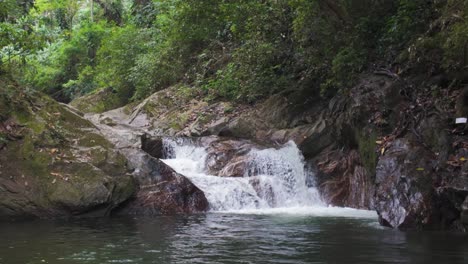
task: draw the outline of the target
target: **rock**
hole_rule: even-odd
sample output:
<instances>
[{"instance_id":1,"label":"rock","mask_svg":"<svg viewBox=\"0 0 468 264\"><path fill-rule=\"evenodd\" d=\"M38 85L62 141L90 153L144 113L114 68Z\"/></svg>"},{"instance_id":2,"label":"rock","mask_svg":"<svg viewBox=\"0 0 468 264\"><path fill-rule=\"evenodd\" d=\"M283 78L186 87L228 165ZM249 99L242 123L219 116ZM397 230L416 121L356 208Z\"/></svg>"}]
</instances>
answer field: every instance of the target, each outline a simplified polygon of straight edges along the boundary
<instances>
[{"instance_id":1,"label":"rock","mask_svg":"<svg viewBox=\"0 0 468 264\"><path fill-rule=\"evenodd\" d=\"M147 134L145 132L141 138L141 146L142 150L149 154L151 156L155 158L163 158L164 152L164 150L163 141L161 137L151 137Z\"/></svg>"},{"instance_id":2,"label":"rock","mask_svg":"<svg viewBox=\"0 0 468 264\"><path fill-rule=\"evenodd\" d=\"M248 154L251 149L255 148L259 149L264 148L246 140L235 140L230 138L220 137L209 137L209 145L206 138L201 140L203 145L208 145L206 162L206 167L209 174L227 177L243 177L248 167Z\"/></svg>"},{"instance_id":3,"label":"rock","mask_svg":"<svg viewBox=\"0 0 468 264\"><path fill-rule=\"evenodd\" d=\"M256 131L261 127L256 125L255 121L247 116L242 116L232 120L228 125L220 130L219 135L221 136L238 138L249 139L255 138L256 132Z\"/></svg>"},{"instance_id":4,"label":"rock","mask_svg":"<svg viewBox=\"0 0 468 264\"><path fill-rule=\"evenodd\" d=\"M326 121L322 119L311 125L304 125L290 130L286 138L290 140L294 140L305 157L311 157L315 156L328 147L333 144L337 139L333 137L333 133L331 127L326 125Z\"/></svg>"},{"instance_id":5,"label":"rock","mask_svg":"<svg viewBox=\"0 0 468 264\"><path fill-rule=\"evenodd\" d=\"M376 169L376 200L375 204L377 212L379 216L379 220L384 226L403 228L428 227L434 224L434 217L436 213L432 203L435 193L433 187L433 182L436 177L433 171L433 155L422 147L413 145L407 139L398 139L393 142L391 146L379 160Z\"/></svg>"},{"instance_id":6,"label":"rock","mask_svg":"<svg viewBox=\"0 0 468 264\"><path fill-rule=\"evenodd\" d=\"M212 122L209 124L208 124L206 129L202 134L203 136L214 135L219 135L224 128L229 124L229 118L227 117L221 117L220 119L216 119Z\"/></svg>"},{"instance_id":7,"label":"rock","mask_svg":"<svg viewBox=\"0 0 468 264\"><path fill-rule=\"evenodd\" d=\"M468 228L468 196L467 196L462 205L461 220L462 224L465 225L466 228Z\"/></svg>"},{"instance_id":8,"label":"rock","mask_svg":"<svg viewBox=\"0 0 468 264\"><path fill-rule=\"evenodd\" d=\"M206 211L208 208L208 203L203 192L184 176L177 173L159 159L163 157L164 151L163 141L161 137L151 136L145 129L144 122L138 121L132 124L131 119L126 118L123 109L117 109L97 115L88 115L88 117L112 143L119 147L120 152L127 158L129 168L132 169L138 187L135 195L127 202L123 205L119 207L117 214L148 215L190 213ZM100 120L112 120L113 126L107 125Z\"/></svg>"},{"instance_id":9,"label":"rock","mask_svg":"<svg viewBox=\"0 0 468 264\"><path fill-rule=\"evenodd\" d=\"M11 98L7 101L2 101L0 108L5 107L9 109L7 118L17 124L18 128L10 125L11 129L22 136L8 141L0 151L0 218L21 217L57 217L80 216L100 216L107 215L134 194L135 190L134 180L128 172L125 158L113 149L113 145L106 140L93 125L71 110L38 93L28 94L17 89L5 95ZM0 119L0 124L6 121Z\"/></svg>"},{"instance_id":10,"label":"rock","mask_svg":"<svg viewBox=\"0 0 468 264\"><path fill-rule=\"evenodd\" d=\"M99 113L113 109L123 106L126 102L119 98L119 96L115 93L111 87L108 87L92 93L91 93L75 99L70 103L71 106L83 112L88 113Z\"/></svg>"},{"instance_id":11,"label":"rock","mask_svg":"<svg viewBox=\"0 0 468 264\"><path fill-rule=\"evenodd\" d=\"M439 157L427 148L413 141L410 137L395 140L385 154L379 158L376 171L376 192L375 203L380 222L384 225L396 228L450 229L461 229L460 224L466 220L465 202L468 196L468 177L463 176L456 171L450 172L445 168L440 168Z\"/></svg>"},{"instance_id":12,"label":"rock","mask_svg":"<svg viewBox=\"0 0 468 264\"><path fill-rule=\"evenodd\" d=\"M244 155L245 156L239 156L232 159L220 170L218 175L222 177L243 177L246 173L248 169L249 164L248 161L248 157Z\"/></svg>"},{"instance_id":13,"label":"rock","mask_svg":"<svg viewBox=\"0 0 468 264\"><path fill-rule=\"evenodd\" d=\"M455 108L457 117L468 117L468 87L464 88L466 89L463 89L456 101L456 105Z\"/></svg>"},{"instance_id":14,"label":"rock","mask_svg":"<svg viewBox=\"0 0 468 264\"><path fill-rule=\"evenodd\" d=\"M146 215L171 214L204 212L208 209L208 202L203 192L192 183L192 182L182 175L177 173L167 165L161 161L147 155L142 158L146 161L143 166L143 172L139 172L140 175L139 180L139 190L134 198L123 206L118 213L121 214Z\"/></svg>"},{"instance_id":15,"label":"rock","mask_svg":"<svg viewBox=\"0 0 468 264\"><path fill-rule=\"evenodd\" d=\"M263 181L261 181L257 178L253 177L249 180L249 182L255 190L257 194L259 197L267 202L269 206L274 207L277 203L276 198L274 194L273 188L270 184Z\"/></svg>"},{"instance_id":16,"label":"rock","mask_svg":"<svg viewBox=\"0 0 468 264\"><path fill-rule=\"evenodd\" d=\"M368 171L364 168L357 151L353 150L348 152L336 151L327 152L318 157L317 163L318 163L317 169L318 187L323 199L329 204L339 206L366 209L373 209L374 187L374 183L369 176Z\"/></svg>"}]
</instances>

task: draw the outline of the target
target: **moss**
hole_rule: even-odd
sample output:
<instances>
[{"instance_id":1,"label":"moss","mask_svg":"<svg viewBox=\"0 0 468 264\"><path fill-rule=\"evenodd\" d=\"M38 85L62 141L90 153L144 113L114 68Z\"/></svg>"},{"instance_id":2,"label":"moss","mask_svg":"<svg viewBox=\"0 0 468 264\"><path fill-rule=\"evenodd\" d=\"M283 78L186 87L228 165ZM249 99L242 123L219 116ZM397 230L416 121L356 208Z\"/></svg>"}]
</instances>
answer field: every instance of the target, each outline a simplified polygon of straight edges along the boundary
<instances>
[{"instance_id":1,"label":"moss","mask_svg":"<svg viewBox=\"0 0 468 264\"><path fill-rule=\"evenodd\" d=\"M235 107L231 104L230 103L226 103L224 106L224 113L227 114L233 113L235 111Z\"/></svg>"},{"instance_id":2,"label":"moss","mask_svg":"<svg viewBox=\"0 0 468 264\"><path fill-rule=\"evenodd\" d=\"M167 117L167 118L169 125L169 127L175 130L181 130L187 125L189 117L188 113L179 113L175 112L171 114Z\"/></svg>"},{"instance_id":3,"label":"moss","mask_svg":"<svg viewBox=\"0 0 468 264\"><path fill-rule=\"evenodd\" d=\"M84 96L75 99L69 104L82 112L89 113L100 113L114 109L123 106L127 103L127 98L119 98L118 94L117 94L110 88L106 88L104 89L98 90Z\"/></svg>"},{"instance_id":4,"label":"moss","mask_svg":"<svg viewBox=\"0 0 468 264\"><path fill-rule=\"evenodd\" d=\"M14 192L0 192L0 214L5 214L6 210L11 214L19 214L24 213L44 215L55 214L63 215L84 212L94 208L99 205L115 205L129 198L135 192L135 185L130 176L126 174L126 160L123 156L112 150L112 146L102 135L91 132L95 129L92 124L71 112L66 108L49 99L39 95L32 97L25 95L13 98L10 96L18 96L19 92L14 91L9 95L0 90L0 101L8 101L8 113L3 112L2 121L12 118L18 123L24 126L21 140L9 141L7 147L0 151L0 166L2 180L10 181ZM0 140L7 138L5 134L0 132Z\"/></svg>"},{"instance_id":5,"label":"moss","mask_svg":"<svg viewBox=\"0 0 468 264\"><path fill-rule=\"evenodd\" d=\"M7 138L6 134L0 131L0 148L4 143L5 145L8 141L7 142Z\"/></svg>"},{"instance_id":6,"label":"moss","mask_svg":"<svg viewBox=\"0 0 468 264\"><path fill-rule=\"evenodd\" d=\"M33 137L33 135L28 135L24 140L20 149L20 155L18 156L22 158L22 169L27 171L34 175L38 175L39 176L47 174L47 166L51 161L51 157L47 154L43 152L39 152L35 147L36 141Z\"/></svg>"},{"instance_id":7,"label":"moss","mask_svg":"<svg viewBox=\"0 0 468 264\"><path fill-rule=\"evenodd\" d=\"M15 109L12 115L20 124L27 124L31 122L32 121L32 117L31 113L27 110L23 109Z\"/></svg>"},{"instance_id":8,"label":"moss","mask_svg":"<svg viewBox=\"0 0 468 264\"><path fill-rule=\"evenodd\" d=\"M112 146L113 145L102 136L98 134L90 132L86 132L78 141L79 146L88 147L101 146L105 148L111 148Z\"/></svg>"},{"instance_id":9,"label":"moss","mask_svg":"<svg viewBox=\"0 0 468 264\"><path fill-rule=\"evenodd\" d=\"M375 175L375 173L377 162L377 155L376 150L377 144L376 146L377 137L376 133L373 131L369 133L362 131L355 131L356 139L357 144L358 142L358 150L362 164L371 175Z\"/></svg>"},{"instance_id":10,"label":"moss","mask_svg":"<svg viewBox=\"0 0 468 264\"><path fill-rule=\"evenodd\" d=\"M175 88L175 93L176 97L184 101L188 101L196 96L196 88L184 85L181 85Z\"/></svg>"},{"instance_id":11,"label":"moss","mask_svg":"<svg viewBox=\"0 0 468 264\"><path fill-rule=\"evenodd\" d=\"M112 193L113 199L115 204L123 202L133 195L136 191L137 190L137 186L135 180L131 177L118 177L120 178L116 179L116 184L114 188Z\"/></svg>"},{"instance_id":12,"label":"moss","mask_svg":"<svg viewBox=\"0 0 468 264\"><path fill-rule=\"evenodd\" d=\"M214 120L216 116L215 114L205 113L199 113L198 116L198 121L200 125L205 125L213 121L213 118Z\"/></svg>"}]
</instances>

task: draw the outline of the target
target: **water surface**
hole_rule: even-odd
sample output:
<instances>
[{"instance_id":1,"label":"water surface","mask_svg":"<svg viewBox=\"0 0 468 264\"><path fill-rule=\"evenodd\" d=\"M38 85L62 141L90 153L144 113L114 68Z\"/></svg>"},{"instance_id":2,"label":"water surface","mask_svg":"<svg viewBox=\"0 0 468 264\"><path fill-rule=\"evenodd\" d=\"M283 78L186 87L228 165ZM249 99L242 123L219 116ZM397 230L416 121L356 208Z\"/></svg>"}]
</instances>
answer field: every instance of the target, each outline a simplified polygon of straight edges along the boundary
<instances>
[{"instance_id":1,"label":"water surface","mask_svg":"<svg viewBox=\"0 0 468 264\"><path fill-rule=\"evenodd\" d=\"M168 216L152 218L118 218L63 221L40 221L13 223L0 223L0 263L5 264L60 263L72 264L91 263L278 263L468 263L468 236L444 232L403 232L379 227L375 218L335 217L316 216L308 214L288 214L280 213L251 214L246 213L214 213L185 216Z\"/></svg>"}]
</instances>

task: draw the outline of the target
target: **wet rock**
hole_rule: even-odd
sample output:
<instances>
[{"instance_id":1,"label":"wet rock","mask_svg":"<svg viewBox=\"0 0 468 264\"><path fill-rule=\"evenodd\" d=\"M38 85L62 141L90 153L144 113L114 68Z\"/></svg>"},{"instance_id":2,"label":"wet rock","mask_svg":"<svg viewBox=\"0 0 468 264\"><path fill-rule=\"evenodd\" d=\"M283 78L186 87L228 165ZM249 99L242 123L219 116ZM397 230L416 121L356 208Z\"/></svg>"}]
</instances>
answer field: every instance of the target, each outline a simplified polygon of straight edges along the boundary
<instances>
[{"instance_id":1,"label":"wet rock","mask_svg":"<svg viewBox=\"0 0 468 264\"><path fill-rule=\"evenodd\" d=\"M465 225L466 228L468 228L468 196L467 196L462 205L461 220L462 224Z\"/></svg>"},{"instance_id":2,"label":"wet rock","mask_svg":"<svg viewBox=\"0 0 468 264\"><path fill-rule=\"evenodd\" d=\"M202 212L208 210L208 202L203 192L184 176L175 172L175 171L163 162L148 155L143 155L141 158L144 162L137 173L139 174L139 189L135 197L118 210L118 214L149 215L168 214L191 213Z\"/></svg>"},{"instance_id":3,"label":"wet rock","mask_svg":"<svg viewBox=\"0 0 468 264\"><path fill-rule=\"evenodd\" d=\"M353 150L347 153L336 151L328 152L319 157L317 169L318 187L323 199L329 204L340 206L364 209L373 209L374 187L374 183L369 176L368 171L364 168L357 151Z\"/></svg>"},{"instance_id":4,"label":"wet rock","mask_svg":"<svg viewBox=\"0 0 468 264\"><path fill-rule=\"evenodd\" d=\"M141 138L141 146L142 150L149 154L151 156L157 158L163 158L164 152L164 150L163 141L161 137L151 137L147 134L144 134Z\"/></svg>"},{"instance_id":5,"label":"wet rock","mask_svg":"<svg viewBox=\"0 0 468 264\"><path fill-rule=\"evenodd\" d=\"M130 124L129 120L125 116L121 108L98 115L88 116L109 140L119 147L119 151L125 156L128 162L128 166L132 171L136 181L137 189L136 193L131 200L119 207L117 214L148 215L190 213L206 211L208 207L208 203L203 192L184 176L177 173L159 159L163 157L164 151L162 138L149 135L144 130L144 123L139 121L134 124ZM111 118L116 125L109 126L99 121Z\"/></svg>"},{"instance_id":6,"label":"wet rock","mask_svg":"<svg viewBox=\"0 0 468 264\"><path fill-rule=\"evenodd\" d=\"M434 217L436 213L432 203L435 194L432 184L436 176L433 171L434 160L431 153L422 147L413 145L407 139L398 139L393 142L391 146L379 160L376 169L376 209L379 216L379 220L384 226L403 228L428 227L434 224Z\"/></svg>"},{"instance_id":7,"label":"wet rock","mask_svg":"<svg viewBox=\"0 0 468 264\"><path fill-rule=\"evenodd\" d=\"M267 202L270 207L274 207L277 203L276 198L274 194L273 188L270 184L260 180L256 177L252 177L249 181L249 182L255 190L257 194L262 200L267 201Z\"/></svg>"},{"instance_id":8,"label":"wet rock","mask_svg":"<svg viewBox=\"0 0 468 264\"><path fill-rule=\"evenodd\" d=\"M208 145L207 151L206 166L209 174L227 177L240 177L244 176L248 163L248 154L252 148L259 147L247 141L241 140L236 140L225 138L216 138L207 144L206 139L203 139L205 146Z\"/></svg>"},{"instance_id":9,"label":"wet rock","mask_svg":"<svg viewBox=\"0 0 468 264\"><path fill-rule=\"evenodd\" d=\"M218 175L222 177L244 177L248 169L249 164L248 161L249 160L247 156L243 155L244 156L239 156L232 159L220 170Z\"/></svg>"}]
</instances>

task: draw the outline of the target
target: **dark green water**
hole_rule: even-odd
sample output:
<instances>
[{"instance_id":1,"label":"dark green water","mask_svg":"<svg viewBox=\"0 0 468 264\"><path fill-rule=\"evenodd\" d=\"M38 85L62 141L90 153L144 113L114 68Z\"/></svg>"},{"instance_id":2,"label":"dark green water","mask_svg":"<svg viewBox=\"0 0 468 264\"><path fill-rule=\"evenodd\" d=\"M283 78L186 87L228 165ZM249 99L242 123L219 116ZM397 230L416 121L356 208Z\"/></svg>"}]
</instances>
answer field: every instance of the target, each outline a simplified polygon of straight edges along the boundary
<instances>
[{"instance_id":1,"label":"dark green water","mask_svg":"<svg viewBox=\"0 0 468 264\"><path fill-rule=\"evenodd\" d=\"M7 264L58 263L188 263L390 263L468 263L468 236L444 232L403 232L381 228L374 220L362 219L316 217L308 216L264 215L207 214L200 215L169 217L161 217L150 219L117 218L109 219L70 221L41 221L14 223L0 223L0 263Z\"/></svg>"}]
</instances>

